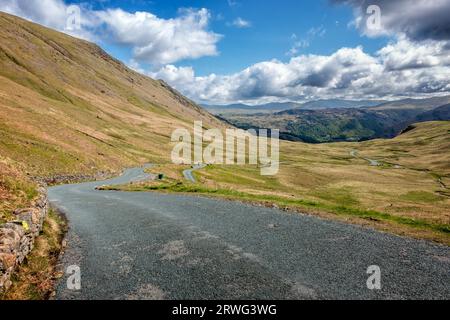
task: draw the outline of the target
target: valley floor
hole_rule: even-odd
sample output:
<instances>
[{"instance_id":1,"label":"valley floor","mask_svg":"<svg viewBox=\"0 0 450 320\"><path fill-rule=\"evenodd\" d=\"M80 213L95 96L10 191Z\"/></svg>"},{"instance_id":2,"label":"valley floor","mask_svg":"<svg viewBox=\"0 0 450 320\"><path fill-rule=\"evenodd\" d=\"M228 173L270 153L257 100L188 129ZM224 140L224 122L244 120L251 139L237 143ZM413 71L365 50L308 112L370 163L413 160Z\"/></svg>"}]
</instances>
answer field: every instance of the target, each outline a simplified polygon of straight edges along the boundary
<instances>
[{"instance_id":1,"label":"valley floor","mask_svg":"<svg viewBox=\"0 0 450 320\"><path fill-rule=\"evenodd\" d=\"M421 124L414 130L391 140L378 140L361 143L339 143L319 145L312 145L297 143L283 143L281 149L281 165L279 174L272 177L262 177L257 166L220 166L214 165L192 172L198 183L188 183L182 172L188 168L171 165L161 165L149 171L156 174L163 173L166 179L160 181L154 181L109 188L131 191L153 191L194 193L231 199L235 199L302 212L306 212L328 218L364 225L391 232L450 244L450 179L449 138L450 122L437 122L425 124Z\"/></svg>"}]
</instances>

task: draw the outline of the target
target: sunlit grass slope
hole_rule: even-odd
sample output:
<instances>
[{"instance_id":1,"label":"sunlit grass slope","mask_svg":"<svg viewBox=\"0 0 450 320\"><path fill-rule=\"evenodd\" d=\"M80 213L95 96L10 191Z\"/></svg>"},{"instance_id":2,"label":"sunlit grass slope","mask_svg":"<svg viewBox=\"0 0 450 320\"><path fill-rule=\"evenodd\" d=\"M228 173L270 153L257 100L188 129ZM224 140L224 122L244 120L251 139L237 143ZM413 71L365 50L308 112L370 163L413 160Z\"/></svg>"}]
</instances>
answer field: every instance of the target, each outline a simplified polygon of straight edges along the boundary
<instances>
[{"instance_id":1,"label":"sunlit grass slope","mask_svg":"<svg viewBox=\"0 0 450 320\"><path fill-rule=\"evenodd\" d=\"M166 174L166 180L122 187L128 190L179 192L195 193L264 203L318 215L372 226L400 234L405 234L450 243L450 122L431 122L418 124L410 131L392 140L377 140L361 143L337 143L317 145L284 142L281 146L281 163L279 175L271 177L260 176L260 169L255 166L209 166L203 170L195 172L199 182L195 185L184 181L181 172L183 168L170 165L153 168L154 173L162 172Z\"/></svg>"},{"instance_id":2,"label":"sunlit grass slope","mask_svg":"<svg viewBox=\"0 0 450 320\"><path fill-rule=\"evenodd\" d=\"M156 159L167 159L170 155L169 139L173 130L180 127L191 127L194 120L202 120L205 126L220 126L216 119L163 83L136 73L108 55L96 45L43 27L0 12L0 153L24 164L31 173L38 175L66 172L90 172L102 169L117 169Z\"/></svg>"}]
</instances>

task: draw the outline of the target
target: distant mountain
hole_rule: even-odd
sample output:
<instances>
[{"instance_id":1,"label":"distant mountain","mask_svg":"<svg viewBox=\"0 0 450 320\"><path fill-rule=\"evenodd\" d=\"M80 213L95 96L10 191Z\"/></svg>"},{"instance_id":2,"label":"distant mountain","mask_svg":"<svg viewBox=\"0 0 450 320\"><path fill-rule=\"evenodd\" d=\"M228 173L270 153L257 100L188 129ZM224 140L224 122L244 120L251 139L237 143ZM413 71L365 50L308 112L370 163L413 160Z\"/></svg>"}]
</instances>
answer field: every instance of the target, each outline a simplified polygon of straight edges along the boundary
<instances>
[{"instance_id":1,"label":"distant mountain","mask_svg":"<svg viewBox=\"0 0 450 320\"><path fill-rule=\"evenodd\" d=\"M229 115L223 117L233 125L246 129L257 128L279 129L283 139L316 143L339 141L361 141L379 138L391 138L399 134L412 123L439 120L450 120L450 96L425 99L410 99L382 104L381 106L358 108L335 108L311 110L299 108L284 111L268 115L261 114L251 115ZM448 103L444 105L436 105L444 102Z\"/></svg>"},{"instance_id":2,"label":"distant mountain","mask_svg":"<svg viewBox=\"0 0 450 320\"><path fill-rule=\"evenodd\" d=\"M439 121L450 120L450 104L445 104L447 105L442 106L430 111L428 111L417 116L417 118L418 122L435 121Z\"/></svg>"},{"instance_id":3,"label":"distant mountain","mask_svg":"<svg viewBox=\"0 0 450 320\"><path fill-rule=\"evenodd\" d=\"M273 113L293 109L313 110L324 109L347 108L373 107L387 102L383 100L348 100L331 99L327 100L315 100L304 103L290 102L272 103L256 105L237 104L223 105L203 105L203 107L212 113L217 115L236 114L246 114L269 113Z\"/></svg>"},{"instance_id":4,"label":"distant mountain","mask_svg":"<svg viewBox=\"0 0 450 320\"><path fill-rule=\"evenodd\" d=\"M388 102L383 103L376 106L370 107L371 110L381 110L404 109L418 109L423 111L432 110L437 107L450 103L450 96L441 96L439 97L435 97L423 99L406 99Z\"/></svg>"},{"instance_id":5,"label":"distant mountain","mask_svg":"<svg viewBox=\"0 0 450 320\"><path fill-rule=\"evenodd\" d=\"M250 106L252 105L241 104L219 105L202 105L202 107L212 113L217 115L232 114L247 114L266 113L270 113L297 108L302 105L294 102L287 102L285 103L272 103Z\"/></svg>"},{"instance_id":6,"label":"distant mountain","mask_svg":"<svg viewBox=\"0 0 450 320\"><path fill-rule=\"evenodd\" d=\"M382 100L348 100L331 99L327 100L319 100L307 102L300 105L299 108L309 110L325 109L346 108L352 108L371 107L379 105L386 102Z\"/></svg>"}]
</instances>

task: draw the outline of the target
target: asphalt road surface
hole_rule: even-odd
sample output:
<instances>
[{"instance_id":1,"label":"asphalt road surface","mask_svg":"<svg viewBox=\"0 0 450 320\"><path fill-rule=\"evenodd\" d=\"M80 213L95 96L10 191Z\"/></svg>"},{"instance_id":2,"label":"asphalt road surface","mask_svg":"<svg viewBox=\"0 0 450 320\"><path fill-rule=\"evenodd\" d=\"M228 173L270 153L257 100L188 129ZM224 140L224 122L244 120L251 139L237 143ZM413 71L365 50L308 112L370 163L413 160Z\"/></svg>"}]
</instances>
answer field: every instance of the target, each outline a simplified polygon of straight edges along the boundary
<instances>
[{"instance_id":1,"label":"asphalt road surface","mask_svg":"<svg viewBox=\"0 0 450 320\"><path fill-rule=\"evenodd\" d=\"M184 170L183 173L185 179L193 183L196 183L196 180L194 176L193 177L193 172L204 168L207 166L203 164L197 164L199 165L195 165L190 169Z\"/></svg>"},{"instance_id":2,"label":"asphalt road surface","mask_svg":"<svg viewBox=\"0 0 450 320\"><path fill-rule=\"evenodd\" d=\"M95 191L95 187L102 184L115 184L146 178L142 169L130 169L119 178L107 181L54 187L49 190L50 201L65 213L69 220L68 247L60 262L63 269L76 265L81 269L81 291L67 289L67 274L58 282L56 299L62 299L412 299L416 298L435 299L450 299L450 247L399 237L337 222L239 203L191 196L150 193L138 193ZM379 266L381 271L381 290L369 290L367 268L373 265Z\"/></svg>"}]
</instances>

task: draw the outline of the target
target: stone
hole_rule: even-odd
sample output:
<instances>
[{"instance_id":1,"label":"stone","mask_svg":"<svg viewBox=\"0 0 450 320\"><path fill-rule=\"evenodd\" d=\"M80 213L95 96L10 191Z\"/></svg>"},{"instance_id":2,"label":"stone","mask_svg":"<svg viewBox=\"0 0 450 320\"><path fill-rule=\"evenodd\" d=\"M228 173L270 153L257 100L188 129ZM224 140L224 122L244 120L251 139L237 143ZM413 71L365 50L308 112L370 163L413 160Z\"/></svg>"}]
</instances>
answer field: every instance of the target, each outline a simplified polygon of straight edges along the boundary
<instances>
[{"instance_id":1,"label":"stone","mask_svg":"<svg viewBox=\"0 0 450 320\"><path fill-rule=\"evenodd\" d=\"M39 225L42 219L42 211L37 209L35 209L31 212L31 216L33 224L35 224Z\"/></svg>"},{"instance_id":2,"label":"stone","mask_svg":"<svg viewBox=\"0 0 450 320\"><path fill-rule=\"evenodd\" d=\"M3 274L5 275L0 275L0 292L8 290L9 288L12 284L9 278L9 275L7 274Z\"/></svg>"},{"instance_id":3,"label":"stone","mask_svg":"<svg viewBox=\"0 0 450 320\"><path fill-rule=\"evenodd\" d=\"M22 226L15 223L9 222L11 223L7 223L1 226L0 227L0 236L1 238L1 233L5 230L13 230L19 237L20 239L25 233L25 232ZM4 231L7 232L9 231Z\"/></svg>"},{"instance_id":4,"label":"stone","mask_svg":"<svg viewBox=\"0 0 450 320\"><path fill-rule=\"evenodd\" d=\"M40 208L45 208L47 204L48 204L47 199L46 197L41 197L37 198L34 202L34 203L33 207Z\"/></svg>"},{"instance_id":5,"label":"stone","mask_svg":"<svg viewBox=\"0 0 450 320\"><path fill-rule=\"evenodd\" d=\"M0 253L0 263L5 271L11 268L14 268L16 264L16 260L17 256L13 253Z\"/></svg>"},{"instance_id":6,"label":"stone","mask_svg":"<svg viewBox=\"0 0 450 320\"><path fill-rule=\"evenodd\" d=\"M9 245L5 244L1 244L0 247L0 253L10 253L14 250L12 250L13 248Z\"/></svg>"},{"instance_id":7,"label":"stone","mask_svg":"<svg viewBox=\"0 0 450 320\"><path fill-rule=\"evenodd\" d=\"M22 209L18 209L14 211L14 215L18 216L19 215L32 211L32 208L20 208Z\"/></svg>"},{"instance_id":8,"label":"stone","mask_svg":"<svg viewBox=\"0 0 450 320\"><path fill-rule=\"evenodd\" d=\"M7 291L12 285L12 281L8 279L4 282L3 286L5 291Z\"/></svg>"},{"instance_id":9,"label":"stone","mask_svg":"<svg viewBox=\"0 0 450 320\"><path fill-rule=\"evenodd\" d=\"M24 229L25 233L30 233L30 232L34 233L34 225L33 221L32 214L31 212L27 212L16 216L17 222L22 224L22 226ZM26 222L26 224L23 223Z\"/></svg>"},{"instance_id":10,"label":"stone","mask_svg":"<svg viewBox=\"0 0 450 320\"><path fill-rule=\"evenodd\" d=\"M1 229L0 230L0 246L5 247L9 247L10 251L17 250L20 244L21 236L18 232L17 232L13 229L3 228Z\"/></svg>"},{"instance_id":11,"label":"stone","mask_svg":"<svg viewBox=\"0 0 450 320\"><path fill-rule=\"evenodd\" d=\"M40 195L40 198L47 198L47 192L46 188L41 186L40 188L39 186L37 190Z\"/></svg>"},{"instance_id":12,"label":"stone","mask_svg":"<svg viewBox=\"0 0 450 320\"><path fill-rule=\"evenodd\" d=\"M31 251L33 247L34 238L32 237L23 237L20 245L20 249L19 251L20 253L18 259L17 259L19 264L21 264L25 258Z\"/></svg>"}]
</instances>

